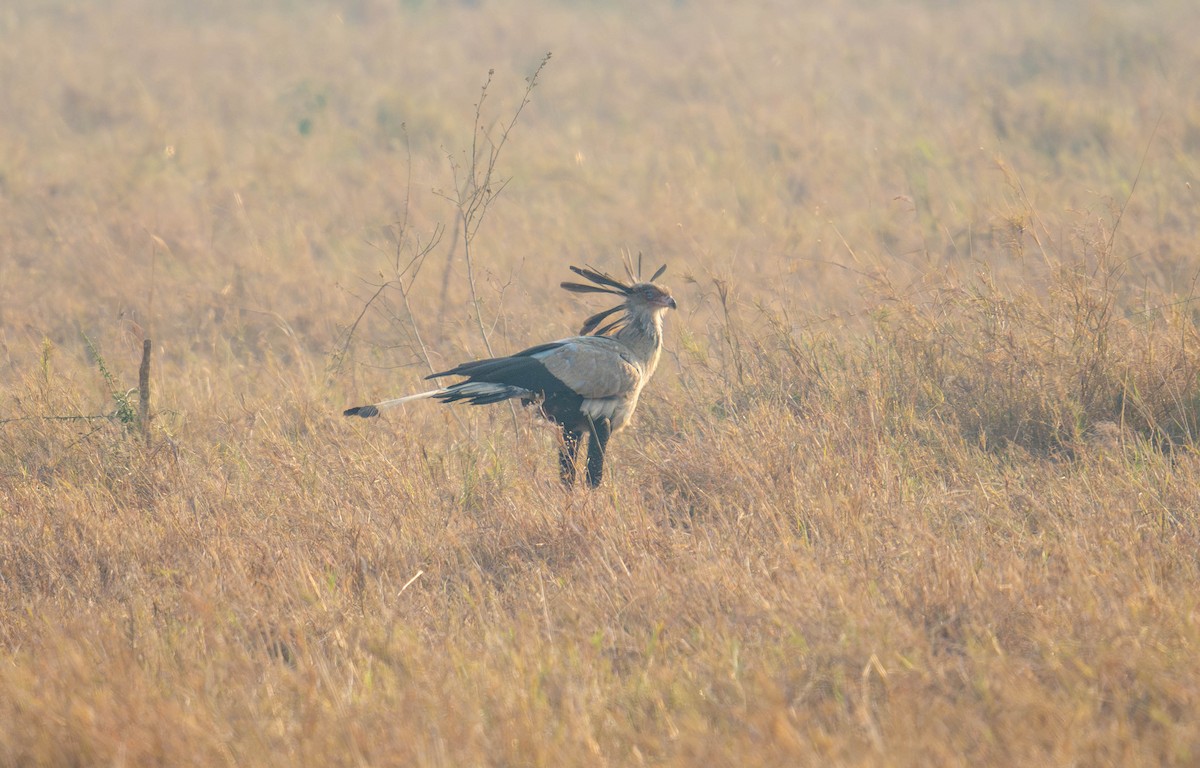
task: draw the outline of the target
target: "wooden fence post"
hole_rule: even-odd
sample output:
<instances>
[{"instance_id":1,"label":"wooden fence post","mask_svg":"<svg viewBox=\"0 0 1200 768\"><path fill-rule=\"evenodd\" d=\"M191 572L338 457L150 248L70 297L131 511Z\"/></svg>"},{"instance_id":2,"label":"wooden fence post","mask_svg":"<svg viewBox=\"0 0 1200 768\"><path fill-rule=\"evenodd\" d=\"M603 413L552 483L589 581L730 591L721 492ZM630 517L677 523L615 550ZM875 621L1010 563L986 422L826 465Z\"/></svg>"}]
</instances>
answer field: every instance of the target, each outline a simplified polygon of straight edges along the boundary
<instances>
[{"instance_id":1,"label":"wooden fence post","mask_svg":"<svg viewBox=\"0 0 1200 768\"><path fill-rule=\"evenodd\" d=\"M143 340L143 353L139 373L139 423L147 448L151 446L150 416L150 365L152 345L151 339L147 338Z\"/></svg>"}]
</instances>

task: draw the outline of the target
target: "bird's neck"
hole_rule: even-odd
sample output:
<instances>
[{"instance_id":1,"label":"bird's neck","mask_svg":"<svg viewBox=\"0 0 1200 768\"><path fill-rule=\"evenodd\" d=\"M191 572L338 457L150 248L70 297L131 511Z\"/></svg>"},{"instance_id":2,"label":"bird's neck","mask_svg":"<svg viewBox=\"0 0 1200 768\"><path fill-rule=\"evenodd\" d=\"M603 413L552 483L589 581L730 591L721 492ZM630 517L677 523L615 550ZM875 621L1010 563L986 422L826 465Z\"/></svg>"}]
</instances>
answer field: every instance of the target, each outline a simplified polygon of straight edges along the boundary
<instances>
[{"instance_id":1,"label":"bird's neck","mask_svg":"<svg viewBox=\"0 0 1200 768\"><path fill-rule=\"evenodd\" d=\"M616 334L616 338L628 346L642 366L648 379L656 367L662 347L662 311L646 311L632 313L624 327Z\"/></svg>"}]
</instances>

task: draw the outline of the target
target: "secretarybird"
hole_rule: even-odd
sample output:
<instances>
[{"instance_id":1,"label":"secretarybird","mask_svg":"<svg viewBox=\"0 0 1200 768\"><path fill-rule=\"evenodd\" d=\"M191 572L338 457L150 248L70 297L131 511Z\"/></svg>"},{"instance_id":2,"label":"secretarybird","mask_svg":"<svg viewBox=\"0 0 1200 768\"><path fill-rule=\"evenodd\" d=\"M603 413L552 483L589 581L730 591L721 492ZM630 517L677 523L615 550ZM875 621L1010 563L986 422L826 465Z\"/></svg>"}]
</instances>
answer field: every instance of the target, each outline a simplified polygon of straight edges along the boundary
<instances>
[{"instance_id":1,"label":"secretarybird","mask_svg":"<svg viewBox=\"0 0 1200 768\"><path fill-rule=\"evenodd\" d=\"M542 416L562 429L559 463L562 481L569 486L575 482L577 457L584 434L589 435L585 478L591 488L600 485L609 437L629 424L642 390L653 375L661 353L663 314L677 306L668 289L654 283L666 269L665 264L647 281L635 283L631 268L629 284L590 268L569 267L591 283L562 282L561 287L574 293L606 293L622 297L622 303L587 318L579 335L531 347L512 356L472 361L429 376L427 380L460 375L466 379L437 389L344 410L346 416L373 417L386 410L411 401L431 398L447 403L462 401L479 406L517 398L525 405L536 405Z\"/></svg>"}]
</instances>

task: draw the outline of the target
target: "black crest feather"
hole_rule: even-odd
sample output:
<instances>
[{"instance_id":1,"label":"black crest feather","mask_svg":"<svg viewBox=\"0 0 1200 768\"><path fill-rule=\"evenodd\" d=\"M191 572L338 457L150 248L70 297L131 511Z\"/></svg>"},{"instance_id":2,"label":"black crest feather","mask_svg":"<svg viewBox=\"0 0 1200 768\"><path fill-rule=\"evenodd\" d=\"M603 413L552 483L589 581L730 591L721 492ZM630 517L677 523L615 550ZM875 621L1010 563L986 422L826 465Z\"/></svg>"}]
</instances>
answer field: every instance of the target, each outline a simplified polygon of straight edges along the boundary
<instances>
[{"instance_id":1,"label":"black crest feather","mask_svg":"<svg viewBox=\"0 0 1200 768\"><path fill-rule=\"evenodd\" d=\"M580 332L581 335L587 335L597 328L603 321L616 312L621 311L625 309L625 305L621 304L595 314L585 320Z\"/></svg>"},{"instance_id":2,"label":"black crest feather","mask_svg":"<svg viewBox=\"0 0 1200 768\"><path fill-rule=\"evenodd\" d=\"M618 295L624 295L623 293L609 288L566 281L559 284L565 290L576 293L604 293Z\"/></svg>"},{"instance_id":3,"label":"black crest feather","mask_svg":"<svg viewBox=\"0 0 1200 768\"><path fill-rule=\"evenodd\" d=\"M627 295L629 291L630 286L620 282L611 276L589 267L580 268L571 265L570 270L596 284L608 287L623 295Z\"/></svg>"},{"instance_id":4,"label":"black crest feather","mask_svg":"<svg viewBox=\"0 0 1200 768\"><path fill-rule=\"evenodd\" d=\"M588 266L583 267L569 266L571 271L591 282L591 284L567 281L560 283L561 288L574 293L603 293L627 297L631 295L632 285L623 283L610 275ZM601 325L613 315L628 309L628 304L624 302L615 306L592 315L585 320L580 331L581 335L605 336L619 329L626 323L627 317L624 313L610 322ZM642 256L639 252L636 275L631 262L626 258L625 267L632 283L640 280ZM654 274L649 282L653 282L666 271L665 263Z\"/></svg>"}]
</instances>

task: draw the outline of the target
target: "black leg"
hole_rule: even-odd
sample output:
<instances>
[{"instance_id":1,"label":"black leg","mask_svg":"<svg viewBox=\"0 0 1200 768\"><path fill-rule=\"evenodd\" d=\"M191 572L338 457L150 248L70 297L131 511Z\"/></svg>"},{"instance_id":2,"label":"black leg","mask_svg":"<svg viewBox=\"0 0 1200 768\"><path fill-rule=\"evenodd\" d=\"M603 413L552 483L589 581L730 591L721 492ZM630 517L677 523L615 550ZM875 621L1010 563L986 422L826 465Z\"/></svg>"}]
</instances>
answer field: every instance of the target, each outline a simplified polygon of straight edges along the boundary
<instances>
[{"instance_id":1,"label":"black leg","mask_svg":"<svg viewBox=\"0 0 1200 768\"><path fill-rule=\"evenodd\" d=\"M563 483L569 487L574 484L576 473L576 459L582 435L580 431L571 429L564 426L562 432L563 441L559 451L560 476Z\"/></svg>"},{"instance_id":2,"label":"black leg","mask_svg":"<svg viewBox=\"0 0 1200 768\"><path fill-rule=\"evenodd\" d=\"M598 487L601 481L606 450L611 431L611 423L608 418L593 420L590 435L587 462L587 482L590 487Z\"/></svg>"}]
</instances>

